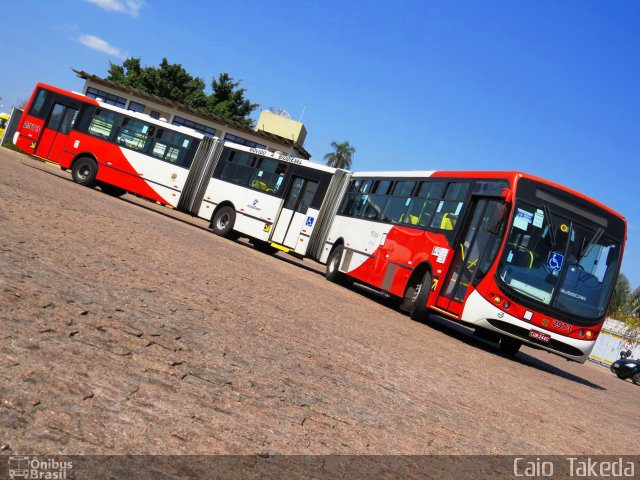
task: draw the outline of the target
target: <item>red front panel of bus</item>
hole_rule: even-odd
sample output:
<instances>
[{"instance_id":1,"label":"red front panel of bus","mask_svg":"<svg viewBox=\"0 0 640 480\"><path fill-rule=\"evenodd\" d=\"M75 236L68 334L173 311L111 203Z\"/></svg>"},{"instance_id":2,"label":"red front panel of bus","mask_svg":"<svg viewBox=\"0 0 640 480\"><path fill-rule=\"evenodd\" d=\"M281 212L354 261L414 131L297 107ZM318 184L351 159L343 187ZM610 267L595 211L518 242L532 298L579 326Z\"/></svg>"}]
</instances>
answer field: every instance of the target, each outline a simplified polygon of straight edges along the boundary
<instances>
[{"instance_id":1,"label":"red front panel of bus","mask_svg":"<svg viewBox=\"0 0 640 480\"><path fill-rule=\"evenodd\" d=\"M40 138L44 129L45 120L36 118L27 114L27 110L26 110L21 119L20 125L17 130L19 134L16 145L19 148L27 154L35 154L36 145Z\"/></svg>"}]
</instances>

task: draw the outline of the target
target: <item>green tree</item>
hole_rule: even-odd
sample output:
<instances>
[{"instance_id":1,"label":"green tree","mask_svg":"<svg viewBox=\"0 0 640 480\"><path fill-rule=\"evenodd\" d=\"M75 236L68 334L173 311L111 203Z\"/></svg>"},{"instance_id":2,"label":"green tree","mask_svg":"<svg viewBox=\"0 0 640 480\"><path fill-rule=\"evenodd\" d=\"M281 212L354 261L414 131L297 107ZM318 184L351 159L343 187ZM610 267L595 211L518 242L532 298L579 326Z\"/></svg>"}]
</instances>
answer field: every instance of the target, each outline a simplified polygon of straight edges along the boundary
<instances>
[{"instance_id":1,"label":"green tree","mask_svg":"<svg viewBox=\"0 0 640 480\"><path fill-rule=\"evenodd\" d=\"M205 91L205 81L199 77L194 77L186 71L181 64L170 64L165 57L158 67L141 67L141 59L132 57L124 60L122 65L110 64L107 78L111 81L180 103L207 113L213 114L249 127L253 127L253 120L248 116L260 105L251 102L244 97L246 90L239 87L241 81L236 81L227 73L220 74L217 80L213 77L211 86L213 91L209 96Z\"/></svg>"},{"instance_id":2,"label":"green tree","mask_svg":"<svg viewBox=\"0 0 640 480\"><path fill-rule=\"evenodd\" d=\"M228 73L221 73L216 81L215 77L211 84L213 92L208 99L207 107L208 111L212 113L248 126L253 126L252 121L247 117L260 105L252 103L244 97L246 89L239 87L241 81L233 81L233 79Z\"/></svg>"},{"instance_id":3,"label":"green tree","mask_svg":"<svg viewBox=\"0 0 640 480\"><path fill-rule=\"evenodd\" d=\"M621 273L617 280L609 308L609 314L615 318L617 316L621 316L630 313L629 304L631 296L631 289L629 281L625 275Z\"/></svg>"},{"instance_id":4,"label":"green tree","mask_svg":"<svg viewBox=\"0 0 640 480\"><path fill-rule=\"evenodd\" d=\"M331 167L345 169L347 170L351 168L353 157L355 155L356 149L350 145L348 141L340 143L333 141L330 146L335 150L324 155L324 158L326 165Z\"/></svg>"}]
</instances>

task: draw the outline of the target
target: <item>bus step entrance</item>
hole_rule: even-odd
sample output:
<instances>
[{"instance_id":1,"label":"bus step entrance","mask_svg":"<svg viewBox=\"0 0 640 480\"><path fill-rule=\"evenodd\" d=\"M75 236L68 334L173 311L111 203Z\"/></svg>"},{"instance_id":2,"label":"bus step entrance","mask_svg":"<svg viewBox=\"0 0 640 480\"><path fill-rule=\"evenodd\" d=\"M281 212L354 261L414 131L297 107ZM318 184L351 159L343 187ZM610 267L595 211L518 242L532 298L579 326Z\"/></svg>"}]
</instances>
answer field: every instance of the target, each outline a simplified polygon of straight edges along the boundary
<instances>
[{"instance_id":1,"label":"bus step entrance","mask_svg":"<svg viewBox=\"0 0 640 480\"><path fill-rule=\"evenodd\" d=\"M290 248L273 242L271 242L271 246L286 253L290 252L291 250Z\"/></svg>"}]
</instances>

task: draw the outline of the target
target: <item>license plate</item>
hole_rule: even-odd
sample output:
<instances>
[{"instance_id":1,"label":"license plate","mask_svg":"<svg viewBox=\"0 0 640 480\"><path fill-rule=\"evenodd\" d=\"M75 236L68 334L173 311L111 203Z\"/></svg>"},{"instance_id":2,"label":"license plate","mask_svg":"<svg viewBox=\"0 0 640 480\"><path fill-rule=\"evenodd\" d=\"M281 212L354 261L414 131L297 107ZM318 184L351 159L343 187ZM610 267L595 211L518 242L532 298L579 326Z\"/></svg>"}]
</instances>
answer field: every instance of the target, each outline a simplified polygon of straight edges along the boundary
<instances>
[{"instance_id":1,"label":"license plate","mask_svg":"<svg viewBox=\"0 0 640 480\"><path fill-rule=\"evenodd\" d=\"M529 333L529 337L541 341L545 343L549 343L551 340L551 336L548 334L532 329Z\"/></svg>"}]
</instances>

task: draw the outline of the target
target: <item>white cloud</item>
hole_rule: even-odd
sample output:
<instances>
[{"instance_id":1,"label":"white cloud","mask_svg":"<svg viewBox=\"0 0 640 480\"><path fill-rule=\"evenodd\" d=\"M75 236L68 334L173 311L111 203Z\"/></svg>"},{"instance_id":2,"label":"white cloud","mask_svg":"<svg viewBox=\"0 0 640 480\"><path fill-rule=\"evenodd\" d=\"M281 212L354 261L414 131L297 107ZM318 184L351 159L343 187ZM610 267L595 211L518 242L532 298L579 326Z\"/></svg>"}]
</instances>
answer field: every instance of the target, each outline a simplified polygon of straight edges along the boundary
<instances>
[{"instance_id":1,"label":"white cloud","mask_svg":"<svg viewBox=\"0 0 640 480\"><path fill-rule=\"evenodd\" d=\"M144 4L144 0L85 0L107 11L111 11L119 13L124 13L137 18L140 10Z\"/></svg>"},{"instance_id":2,"label":"white cloud","mask_svg":"<svg viewBox=\"0 0 640 480\"><path fill-rule=\"evenodd\" d=\"M79 42L86 46L90 48L109 55L114 56L121 58L125 58L126 55L118 48L109 44L109 43L95 36L91 35L81 35L78 39Z\"/></svg>"}]
</instances>

